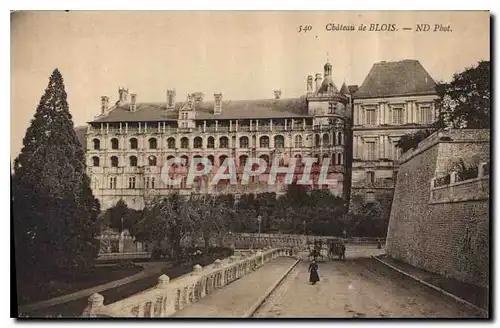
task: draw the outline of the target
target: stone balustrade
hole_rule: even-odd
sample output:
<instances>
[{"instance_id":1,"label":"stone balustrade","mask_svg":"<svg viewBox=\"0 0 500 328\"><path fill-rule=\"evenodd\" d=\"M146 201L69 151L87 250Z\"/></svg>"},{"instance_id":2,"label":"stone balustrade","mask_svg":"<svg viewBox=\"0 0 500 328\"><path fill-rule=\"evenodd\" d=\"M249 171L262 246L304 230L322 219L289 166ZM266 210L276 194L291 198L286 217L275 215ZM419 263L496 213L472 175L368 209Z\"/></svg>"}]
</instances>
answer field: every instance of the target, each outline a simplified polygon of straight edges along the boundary
<instances>
[{"instance_id":1,"label":"stone balustrade","mask_svg":"<svg viewBox=\"0 0 500 328\"><path fill-rule=\"evenodd\" d=\"M457 172L451 172L448 179L444 180L441 178L433 178L431 181L431 186L429 204L435 204L457 202L476 200L482 200L489 199L489 165L486 161L478 165L477 173L477 177L465 180L460 180Z\"/></svg>"},{"instance_id":2,"label":"stone balustrade","mask_svg":"<svg viewBox=\"0 0 500 328\"><path fill-rule=\"evenodd\" d=\"M203 267L195 265L192 272L171 281L169 277L165 275L159 276L157 286L111 304L104 305L104 297L97 293L90 296L88 300L88 305L83 312L82 317L168 317L177 311L202 298L218 289L255 270L264 264L280 256L298 255L290 254L290 250L285 248L275 248L273 249L253 250L235 255L223 260L216 260L213 264Z\"/></svg>"}]
</instances>

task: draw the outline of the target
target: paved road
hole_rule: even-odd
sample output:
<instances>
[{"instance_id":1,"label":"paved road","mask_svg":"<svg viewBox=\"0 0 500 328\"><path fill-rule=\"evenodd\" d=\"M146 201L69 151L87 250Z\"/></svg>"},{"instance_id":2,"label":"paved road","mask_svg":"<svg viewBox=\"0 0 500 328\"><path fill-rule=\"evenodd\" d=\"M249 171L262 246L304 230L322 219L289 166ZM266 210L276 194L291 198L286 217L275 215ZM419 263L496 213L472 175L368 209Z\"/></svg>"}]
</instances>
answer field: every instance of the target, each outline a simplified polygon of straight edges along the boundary
<instances>
[{"instance_id":1,"label":"paved road","mask_svg":"<svg viewBox=\"0 0 500 328\"><path fill-rule=\"evenodd\" d=\"M480 314L453 300L409 278L402 275L371 258L364 256L362 251L357 253L348 251L346 261L330 261L319 263L319 273L321 281L315 285L309 285L308 280L308 261L302 261L293 269L283 282L271 295L255 314L254 317L340 317L344 318L355 317L441 317L446 318L469 317L479 317Z\"/></svg>"}]
</instances>

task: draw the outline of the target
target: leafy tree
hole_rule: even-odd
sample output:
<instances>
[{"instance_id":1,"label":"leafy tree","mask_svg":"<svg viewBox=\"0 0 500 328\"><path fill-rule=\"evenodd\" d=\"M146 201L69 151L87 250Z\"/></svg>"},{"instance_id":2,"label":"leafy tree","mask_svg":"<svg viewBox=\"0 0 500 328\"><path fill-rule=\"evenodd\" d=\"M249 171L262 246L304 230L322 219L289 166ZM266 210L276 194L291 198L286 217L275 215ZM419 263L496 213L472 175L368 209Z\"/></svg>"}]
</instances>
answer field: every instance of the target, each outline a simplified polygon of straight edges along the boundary
<instances>
[{"instance_id":1,"label":"leafy tree","mask_svg":"<svg viewBox=\"0 0 500 328\"><path fill-rule=\"evenodd\" d=\"M453 79L450 83L440 83L437 87L439 98L437 105L441 112L441 120L447 124L454 128L468 128L472 129L485 128L490 128L490 109L491 105L490 76L490 61L480 61L477 66L468 68L461 72L454 74Z\"/></svg>"},{"instance_id":2,"label":"leafy tree","mask_svg":"<svg viewBox=\"0 0 500 328\"><path fill-rule=\"evenodd\" d=\"M137 211L129 208L125 202L121 198L114 206L106 210L104 217L105 217L105 222L109 227L117 230L121 233L122 231L126 229L130 231L140 218L141 214L141 211Z\"/></svg>"},{"instance_id":3,"label":"leafy tree","mask_svg":"<svg viewBox=\"0 0 500 328\"><path fill-rule=\"evenodd\" d=\"M23 140L23 148L14 163L14 173L12 179L13 211L15 242L16 265L21 279L25 278L31 281L46 281L66 273L71 274L90 267L98 252L99 242L94 238L99 235L99 225L97 218L100 211L99 203L92 193L90 186L90 180L86 173L84 151L75 133L67 102L67 97L61 73L56 69L52 74L45 92L40 101L34 116Z\"/></svg>"}]
</instances>

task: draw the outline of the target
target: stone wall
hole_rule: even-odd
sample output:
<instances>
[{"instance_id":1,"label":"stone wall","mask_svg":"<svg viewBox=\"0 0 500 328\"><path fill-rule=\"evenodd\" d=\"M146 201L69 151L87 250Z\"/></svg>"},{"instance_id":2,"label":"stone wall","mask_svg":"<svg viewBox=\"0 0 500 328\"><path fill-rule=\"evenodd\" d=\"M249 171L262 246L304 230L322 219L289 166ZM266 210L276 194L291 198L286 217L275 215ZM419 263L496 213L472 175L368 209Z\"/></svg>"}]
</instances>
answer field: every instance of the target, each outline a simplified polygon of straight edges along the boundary
<instances>
[{"instance_id":1,"label":"stone wall","mask_svg":"<svg viewBox=\"0 0 500 328\"><path fill-rule=\"evenodd\" d=\"M417 267L449 277L483 286L488 286L489 271L489 173L484 170L484 163L489 161L489 144L490 134L489 130L450 130L433 134L415 149L404 154L401 159L388 230L386 247L388 255ZM478 177L462 181L456 181L457 174L453 172L455 165L461 159L468 165L480 165ZM451 180L436 187L435 179L450 173Z\"/></svg>"}]
</instances>

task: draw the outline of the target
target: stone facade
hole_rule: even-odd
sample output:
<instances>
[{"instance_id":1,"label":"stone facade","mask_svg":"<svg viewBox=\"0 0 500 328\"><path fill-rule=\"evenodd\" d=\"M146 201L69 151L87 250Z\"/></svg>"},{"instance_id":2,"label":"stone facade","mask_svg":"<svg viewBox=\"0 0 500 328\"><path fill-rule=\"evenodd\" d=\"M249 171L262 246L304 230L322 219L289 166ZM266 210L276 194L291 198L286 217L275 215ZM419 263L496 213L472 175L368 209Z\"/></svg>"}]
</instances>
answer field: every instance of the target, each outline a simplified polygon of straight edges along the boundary
<instances>
[{"instance_id":1,"label":"stone facade","mask_svg":"<svg viewBox=\"0 0 500 328\"><path fill-rule=\"evenodd\" d=\"M169 185L162 181L162 167L166 161L174 157L183 158L189 163L193 158L200 157L208 158L216 168L227 158L235 158L237 181L240 181L246 161L250 158L262 158L269 164L287 167L293 160L297 165L296 172L302 171L301 159L309 157L318 159L318 164L329 158L328 179L337 180L336 185L317 185L319 169L312 178L315 182L312 188L325 188L342 197L347 198L348 188L344 188L344 181L350 180L346 168L350 155L347 144L350 140L351 95L345 83L339 91L332 80L332 65L328 63L324 66L324 81L321 74L316 74L316 86L313 86L312 75L307 77L307 93L298 99L281 99L281 90L274 90L274 99L239 101L224 101L222 93L214 94L214 101L205 101L202 93L190 93L184 103L175 102L175 90L168 90L166 103L139 103L135 94L128 98L128 89L119 88L119 99L114 106L109 106L109 97L103 96L101 100L101 115L88 124L84 145L86 149L88 171L95 196L100 200L102 210L112 206L121 198L132 208L141 209L146 202L154 197L176 192L187 195L193 193L231 193L235 194L269 192L283 193L287 188L282 178L272 185L267 183L270 168L247 184L220 184L212 186L206 182L213 176L214 172L190 185L186 183L186 169L181 167L176 168L174 174L184 177L179 185Z\"/></svg>"},{"instance_id":2,"label":"stone facade","mask_svg":"<svg viewBox=\"0 0 500 328\"><path fill-rule=\"evenodd\" d=\"M387 255L423 269L470 283L487 286L489 277L489 226L490 222L489 205L489 130L450 130L433 134L419 145L415 150L405 153L401 158L398 176L387 235ZM477 177L459 181L458 174L454 172L456 165L461 159L468 166L478 166ZM449 180L441 178L449 174Z\"/></svg>"},{"instance_id":3,"label":"stone facade","mask_svg":"<svg viewBox=\"0 0 500 328\"><path fill-rule=\"evenodd\" d=\"M406 60L398 62L381 62L374 65L360 88L353 96L352 155L352 172L350 212L356 212L361 202L378 202L382 211L383 219L389 219L390 209L401 151L396 145L401 136L429 127L435 120L437 116L434 104L437 97L435 90L435 83L418 61L412 60Z\"/></svg>"}]
</instances>

